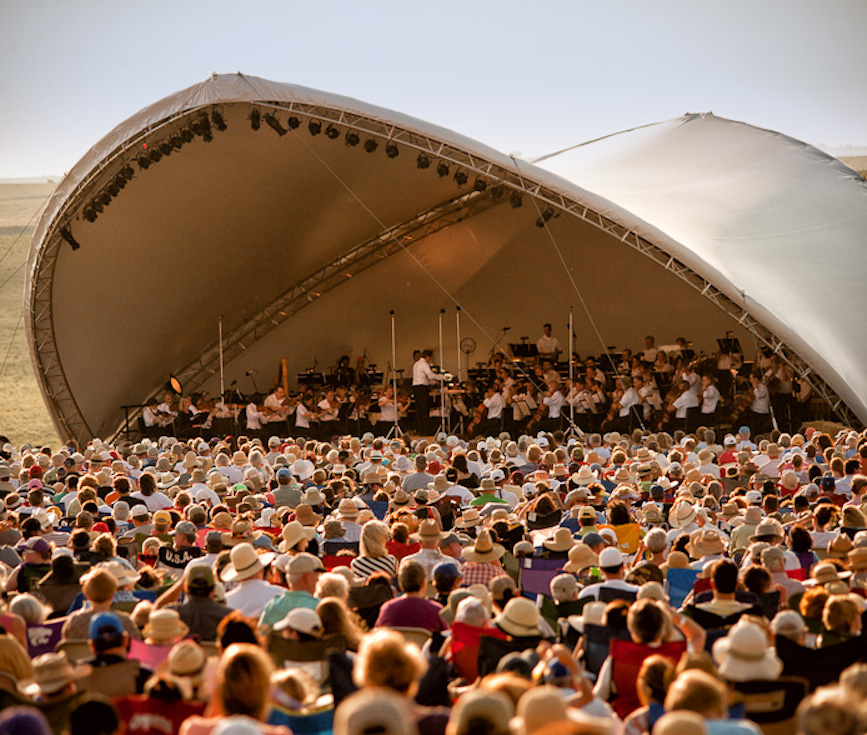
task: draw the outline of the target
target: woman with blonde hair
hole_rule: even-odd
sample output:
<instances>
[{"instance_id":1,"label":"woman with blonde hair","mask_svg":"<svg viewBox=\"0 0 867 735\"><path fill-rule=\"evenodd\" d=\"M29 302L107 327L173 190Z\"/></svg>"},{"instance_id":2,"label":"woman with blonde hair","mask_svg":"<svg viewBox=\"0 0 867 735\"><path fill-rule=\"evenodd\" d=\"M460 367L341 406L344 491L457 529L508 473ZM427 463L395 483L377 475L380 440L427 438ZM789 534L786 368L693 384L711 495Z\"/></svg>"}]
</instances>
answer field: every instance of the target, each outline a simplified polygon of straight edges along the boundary
<instances>
[{"instance_id":1,"label":"woman with blonde hair","mask_svg":"<svg viewBox=\"0 0 867 735\"><path fill-rule=\"evenodd\" d=\"M359 556L352 560L351 567L354 574L362 580L377 572L385 572L393 579L397 577L398 566L396 558L388 553L387 544L390 539L390 531L386 524L377 520L370 520L362 527L359 546Z\"/></svg>"},{"instance_id":2,"label":"woman with blonde hair","mask_svg":"<svg viewBox=\"0 0 867 735\"><path fill-rule=\"evenodd\" d=\"M217 686L214 698L215 714L211 717L194 716L185 720L179 731L179 735L209 735L225 718L239 716L248 718L254 722L263 735L292 735L286 727L263 724L270 708L271 676L274 668L272 660L264 650L251 644L239 643L228 646L220 660L217 676Z\"/></svg>"},{"instance_id":3,"label":"woman with blonde hair","mask_svg":"<svg viewBox=\"0 0 867 735\"><path fill-rule=\"evenodd\" d=\"M337 597L325 597L317 604L316 611L322 623L322 639L332 636L342 636L347 642L347 649L351 651L357 651L365 632L360 626L357 616L349 610L344 600Z\"/></svg>"}]
</instances>

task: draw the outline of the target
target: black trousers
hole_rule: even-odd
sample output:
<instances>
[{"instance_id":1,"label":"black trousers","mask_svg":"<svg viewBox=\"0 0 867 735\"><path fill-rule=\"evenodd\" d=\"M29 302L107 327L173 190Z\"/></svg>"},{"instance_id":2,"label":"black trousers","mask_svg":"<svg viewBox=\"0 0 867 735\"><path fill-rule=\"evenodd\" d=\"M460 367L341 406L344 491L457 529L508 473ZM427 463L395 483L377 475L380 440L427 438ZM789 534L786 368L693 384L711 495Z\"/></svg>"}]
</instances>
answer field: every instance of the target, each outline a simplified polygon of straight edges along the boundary
<instances>
[{"instance_id":1,"label":"black trousers","mask_svg":"<svg viewBox=\"0 0 867 735\"><path fill-rule=\"evenodd\" d=\"M429 435L430 406L429 387L420 385L413 385L412 390L415 401L416 417L416 427L419 434L424 435Z\"/></svg>"}]
</instances>

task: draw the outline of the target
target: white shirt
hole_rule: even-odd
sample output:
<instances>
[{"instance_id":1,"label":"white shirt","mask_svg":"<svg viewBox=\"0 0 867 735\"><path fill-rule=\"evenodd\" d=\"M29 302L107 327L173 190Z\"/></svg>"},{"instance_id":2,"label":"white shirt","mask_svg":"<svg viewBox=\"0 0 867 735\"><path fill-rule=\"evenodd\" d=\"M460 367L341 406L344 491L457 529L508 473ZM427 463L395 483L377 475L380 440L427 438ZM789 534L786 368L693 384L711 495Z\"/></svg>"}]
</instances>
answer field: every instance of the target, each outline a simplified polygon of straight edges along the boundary
<instances>
[{"instance_id":1,"label":"white shirt","mask_svg":"<svg viewBox=\"0 0 867 735\"><path fill-rule=\"evenodd\" d=\"M218 466L217 469L226 479L228 484L235 484L243 482L243 471L236 466Z\"/></svg>"},{"instance_id":2,"label":"white shirt","mask_svg":"<svg viewBox=\"0 0 867 735\"><path fill-rule=\"evenodd\" d=\"M164 494L158 491L147 497L143 495L139 490L130 494L132 497L143 501L150 512L153 513L159 510L173 507L173 502Z\"/></svg>"},{"instance_id":3,"label":"white shirt","mask_svg":"<svg viewBox=\"0 0 867 735\"><path fill-rule=\"evenodd\" d=\"M562 351L559 341L554 335L546 336L543 334L537 341L536 345L539 353L543 355L548 355L558 353Z\"/></svg>"},{"instance_id":4,"label":"white shirt","mask_svg":"<svg viewBox=\"0 0 867 735\"><path fill-rule=\"evenodd\" d=\"M691 390L687 390L679 396L672 404L676 410L676 418L681 419L686 418L688 408L698 407L699 401L697 397Z\"/></svg>"},{"instance_id":5,"label":"white shirt","mask_svg":"<svg viewBox=\"0 0 867 735\"><path fill-rule=\"evenodd\" d=\"M702 413L705 414L713 413L716 409L721 396L715 385L711 384L702 392Z\"/></svg>"},{"instance_id":6,"label":"white shirt","mask_svg":"<svg viewBox=\"0 0 867 735\"><path fill-rule=\"evenodd\" d=\"M767 386L760 382L756 387L754 393L754 399L750 405L750 410L759 414L768 414L770 411L770 400Z\"/></svg>"},{"instance_id":7,"label":"white shirt","mask_svg":"<svg viewBox=\"0 0 867 735\"><path fill-rule=\"evenodd\" d=\"M489 398L484 398L484 404L487 409L487 415L488 419L497 419L501 417L505 405L505 401L503 397L500 393L495 393Z\"/></svg>"},{"instance_id":8,"label":"white shirt","mask_svg":"<svg viewBox=\"0 0 867 735\"><path fill-rule=\"evenodd\" d=\"M548 417L552 419L560 418L562 408L565 403L565 399L560 391L555 391L553 395L547 396L543 399L544 404L548 407Z\"/></svg>"},{"instance_id":9,"label":"white shirt","mask_svg":"<svg viewBox=\"0 0 867 735\"><path fill-rule=\"evenodd\" d=\"M308 417L309 417L311 413L303 403L299 403L296 410L296 415L295 426L301 428L309 428L310 426Z\"/></svg>"},{"instance_id":10,"label":"white shirt","mask_svg":"<svg viewBox=\"0 0 867 735\"><path fill-rule=\"evenodd\" d=\"M255 403L251 402L246 407L246 428L249 430L258 430L262 428L262 424L267 422L267 417L259 411Z\"/></svg>"},{"instance_id":11,"label":"white shirt","mask_svg":"<svg viewBox=\"0 0 867 735\"><path fill-rule=\"evenodd\" d=\"M248 579L240 582L236 588L226 594L226 605L232 609L240 611L244 616L258 619L269 601L275 597L282 595L286 590L281 587L271 584L260 579Z\"/></svg>"},{"instance_id":12,"label":"white shirt","mask_svg":"<svg viewBox=\"0 0 867 735\"><path fill-rule=\"evenodd\" d=\"M475 495L470 490L463 486L459 485L453 485L444 493L444 497L459 497L463 504L468 505L471 501L475 499Z\"/></svg>"},{"instance_id":13,"label":"white shirt","mask_svg":"<svg viewBox=\"0 0 867 735\"><path fill-rule=\"evenodd\" d=\"M429 385L433 382L440 380L444 380L444 376L435 374L426 358L420 358L414 364L412 370L413 375L412 382L412 386L425 386Z\"/></svg>"},{"instance_id":14,"label":"white shirt","mask_svg":"<svg viewBox=\"0 0 867 735\"><path fill-rule=\"evenodd\" d=\"M629 411L631 407L640 403L640 398L637 392L634 388L630 387L624 393L619 403L620 406L619 417L625 417L629 415Z\"/></svg>"}]
</instances>

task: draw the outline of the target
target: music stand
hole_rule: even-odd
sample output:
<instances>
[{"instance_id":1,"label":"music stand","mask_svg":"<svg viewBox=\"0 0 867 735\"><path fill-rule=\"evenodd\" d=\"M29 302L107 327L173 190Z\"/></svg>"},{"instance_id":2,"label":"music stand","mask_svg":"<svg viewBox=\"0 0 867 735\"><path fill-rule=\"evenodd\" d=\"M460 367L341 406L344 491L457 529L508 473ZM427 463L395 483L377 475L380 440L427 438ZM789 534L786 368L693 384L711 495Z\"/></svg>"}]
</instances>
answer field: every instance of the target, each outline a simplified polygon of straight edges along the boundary
<instances>
[{"instance_id":1,"label":"music stand","mask_svg":"<svg viewBox=\"0 0 867 735\"><path fill-rule=\"evenodd\" d=\"M720 353L725 354L744 354L738 339L726 337L717 339L717 342L720 349Z\"/></svg>"}]
</instances>

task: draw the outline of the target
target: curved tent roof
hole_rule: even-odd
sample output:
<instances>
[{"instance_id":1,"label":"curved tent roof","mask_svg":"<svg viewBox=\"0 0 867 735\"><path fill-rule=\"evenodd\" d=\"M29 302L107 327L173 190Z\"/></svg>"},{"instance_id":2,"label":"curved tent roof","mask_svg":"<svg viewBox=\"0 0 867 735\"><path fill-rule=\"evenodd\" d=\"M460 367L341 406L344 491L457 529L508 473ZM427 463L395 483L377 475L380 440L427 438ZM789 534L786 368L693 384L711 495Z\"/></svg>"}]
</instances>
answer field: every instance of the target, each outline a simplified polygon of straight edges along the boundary
<instances>
[{"instance_id":1,"label":"curved tent roof","mask_svg":"<svg viewBox=\"0 0 867 735\"><path fill-rule=\"evenodd\" d=\"M561 153L536 165L520 162L454 132L352 99L237 74L216 76L159 101L117 126L84 156L59 185L38 224L29 259L25 303L31 356L50 412L61 436L82 438L113 433L123 424L123 405L141 403L175 373L187 390L219 388L218 324L222 321L227 386L237 380L241 389L269 387L279 359L287 359L291 375L317 361L328 367L341 354L366 354L383 368L392 361L390 311L395 310L398 367L408 366L412 349L436 345L443 324L442 363L453 372L485 357L494 343L503 344L501 322L512 328L510 340L536 336L542 321L551 321L564 344L569 308L575 307L575 350L599 354L609 345L638 344L647 332L665 342L687 333L700 349L714 350L714 338L731 329L747 348L755 338L788 359L829 400L867 422L864 340L847 340L865 316L864 300L865 182L836 160L782 135L709 116L691 116ZM458 363L457 337L471 336L479 347Z\"/></svg>"}]
</instances>

